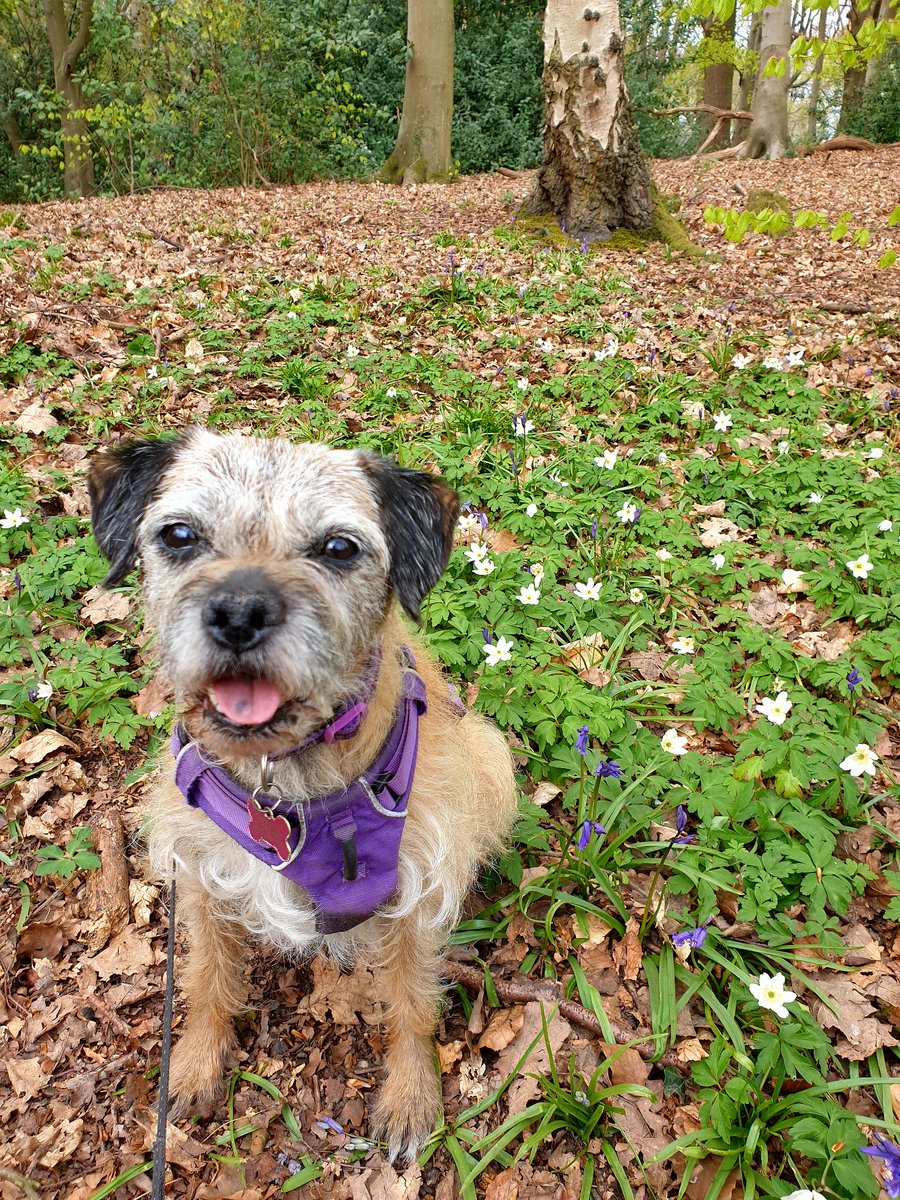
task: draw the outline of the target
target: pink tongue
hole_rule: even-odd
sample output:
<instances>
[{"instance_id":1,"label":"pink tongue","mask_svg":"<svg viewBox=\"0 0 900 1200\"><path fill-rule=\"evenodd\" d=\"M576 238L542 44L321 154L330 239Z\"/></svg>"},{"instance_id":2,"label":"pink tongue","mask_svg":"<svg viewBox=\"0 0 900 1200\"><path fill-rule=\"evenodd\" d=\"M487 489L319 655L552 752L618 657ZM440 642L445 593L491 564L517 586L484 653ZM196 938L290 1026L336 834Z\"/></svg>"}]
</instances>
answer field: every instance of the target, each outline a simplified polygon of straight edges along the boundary
<instances>
[{"instance_id":1,"label":"pink tongue","mask_svg":"<svg viewBox=\"0 0 900 1200\"><path fill-rule=\"evenodd\" d=\"M262 724L270 720L274 715L282 702L281 692L273 683L260 679L223 679L214 683L211 690L217 707L233 724L248 726Z\"/></svg>"}]
</instances>

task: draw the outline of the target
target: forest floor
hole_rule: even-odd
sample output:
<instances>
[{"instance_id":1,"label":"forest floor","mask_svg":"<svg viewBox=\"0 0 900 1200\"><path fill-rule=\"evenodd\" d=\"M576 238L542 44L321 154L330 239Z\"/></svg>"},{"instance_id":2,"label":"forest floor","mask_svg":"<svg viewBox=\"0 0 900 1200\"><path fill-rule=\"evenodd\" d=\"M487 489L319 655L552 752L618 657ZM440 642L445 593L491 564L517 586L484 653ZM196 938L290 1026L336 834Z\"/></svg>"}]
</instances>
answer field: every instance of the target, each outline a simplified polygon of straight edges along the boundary
<instances>
[{"instance_id":1,"label":"forest floor","mask_svg":"<svg viewBox=\"0 0 900 1200\"><path fill-rule=\"evenodd\" d=\"M398 1173L365 1137L383 1046L377 977L365 965L344 976L325 958L293 966L255 957L232 1102L169 1126L167 1194L184 1200L300 1194L342 1200L511 1200L778 1195L814 1185L829 1197L878 1196L878 1163L858 1153L871 1130L896 1135L900 1104L900 940L896 923L900 682L900 266L876 266L900 244L900 147L772 162L656 162L653 176L706 256L682 257L653 242L630 252L545 244L512 224L531 177L480 176L418 189L328 182L262 191L178 192L0 209L0 566L5 628L0 630L0 780L5 804L0 955L4 1061L0 1076L0 1196L87 1200L147 1193L164 984L165 898L144 870L139 832L149 756L166 754L167 695L140 627L138 589L102 593L103 566L89 537L85 460L103 442L201 423L375 446L415 466L431 460L490 521L484 538L497 566L489 584L474 578L460 550L427 612L428 638L468 698L509 730L525 801L522 839L474 900L451 955L459 967L437 1034L447 1120L424 1162ZM825 214L827 226L728 242L703 210L743 208L737 185L778 190L793 208ZM800 997L789 1027L751 1002L750 983L777 969ZM521 656L499 671L485 664L481 628L514 637ZM533 616L515 591L544 562L545 592ZM859 781L836 763L864 743L878 765ZM784 690L794 710L781 727L756 702ZM687 926L708 929L706 947L677 951L671 936ZM603 587L596 612L574 606L586 575ZM625 772L585 788L586 774L611 759ZM688 753L659 751L664 730L688 739ZM629 834L601 843L594 820ZM588 754L572 749L581 726L589 728ZM844 569L868 554L869 571Z\"/></svg>"}]
</instances>

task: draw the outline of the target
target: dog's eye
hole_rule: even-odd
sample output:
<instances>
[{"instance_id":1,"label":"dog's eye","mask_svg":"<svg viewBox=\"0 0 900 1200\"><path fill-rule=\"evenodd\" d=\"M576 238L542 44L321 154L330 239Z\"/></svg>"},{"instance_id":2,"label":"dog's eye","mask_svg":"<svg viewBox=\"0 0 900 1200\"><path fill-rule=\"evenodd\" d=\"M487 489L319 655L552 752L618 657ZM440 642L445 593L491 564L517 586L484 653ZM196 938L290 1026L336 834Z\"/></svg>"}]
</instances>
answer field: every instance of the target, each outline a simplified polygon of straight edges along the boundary
<instances>
[{"instance_id":1,"label":"dog's eye","mask_svg":"<svg viewBox=\"0 0 900 1200\"><path fill-rule=\"evenodd\" d=\"M173 550L183 550L197 546L200 542L200 535L188 525L181 523L176 523L162 528L159 536L162 542L169 548Z\"/></svg>"},{"instance_id":2,"label":"dog's eye","mask_svg":"<svg viewBox=\"0 0 900 1200\"><path fill-rule=\"evenodd\" d=\"M336 561L345 562L350 561L358 555L359 551L358 545L350 539L340 536L335 536L326 540L322 547L322 554L325 558Z\"/></svg>"}]
</instances>

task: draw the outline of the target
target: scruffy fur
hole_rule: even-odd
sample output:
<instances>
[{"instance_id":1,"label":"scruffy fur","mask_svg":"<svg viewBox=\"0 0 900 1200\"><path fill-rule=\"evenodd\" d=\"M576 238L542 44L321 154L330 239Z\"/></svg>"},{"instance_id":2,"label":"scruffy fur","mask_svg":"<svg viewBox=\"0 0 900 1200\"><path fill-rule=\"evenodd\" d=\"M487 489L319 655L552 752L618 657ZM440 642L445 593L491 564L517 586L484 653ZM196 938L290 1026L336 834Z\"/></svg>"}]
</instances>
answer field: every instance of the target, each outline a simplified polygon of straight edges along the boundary
<instances>
[{"instance_id":1,"label":"scruffy fur","mask_svg":"<svg viewBox=\"0 0 900 1200\"><path fill-rule=\"evenodd\" d=\"M161 668L173 684L186 731L250 791L259 783L259 755L295 746L357 691L373 646L382 647L376 689L359 734L345 741L319 745L276 762L275 783L282 794L298 801L346 786L374 761L394 720L401 688L400 645L411 646L427 691L428 711L421 719L417 767L401 844L398 894L385 908L353 930L323 937L316 932L313 906L303 890L243 850L201 812L187 806L168 769L150 809L149 850L153 870L161 879L176 875L179 918L189 929L190 955L180 974L188 1012L172 1061L170 1083L176 1112L217 1099L234 1039L233 1019L247 1004L241 971L248 933L292 957L312 954L323 948L346 962L364 954L379 968L385 984L387 1033L386 1076L373 1112L373 1130L387 1139L390 1156L412 1159L440 1113L440 1087L434 1064L433 1039L440 1002L441 955L478 866L500 851L515 815L515 788L508 747L498 730L472 712L460 717L437 667L397 618L395 599L412 615L447 563L457 509L455 495L436 477L406 470L368 453L194 430L173 441L137 443L101 454L91 468L90 483L97 540L112 564L109 581L121 580L140 555L148 622L158 630ZM231 729L209 709L210 684L229 671L229 653L211 637L203 609L212 590L227 585L237 571L258 573L285 604L283 617L258 646L240 654L241 669L274 681L292 702L259 732ZM350 537L363 551L351 565L330 563L318 552L324 539ZM199 535L199 549L171 553L160 533L174 525L189 527Z\"/></svg>"}]
</instances>

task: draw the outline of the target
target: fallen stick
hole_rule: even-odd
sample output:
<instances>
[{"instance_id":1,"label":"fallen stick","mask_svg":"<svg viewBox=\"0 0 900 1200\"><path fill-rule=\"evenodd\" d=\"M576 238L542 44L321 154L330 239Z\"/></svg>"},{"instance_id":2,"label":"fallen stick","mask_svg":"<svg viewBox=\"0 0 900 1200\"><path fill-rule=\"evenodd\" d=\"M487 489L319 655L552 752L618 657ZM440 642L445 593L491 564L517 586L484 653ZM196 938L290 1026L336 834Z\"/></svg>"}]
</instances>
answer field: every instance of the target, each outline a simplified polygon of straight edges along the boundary
<instances>
[{"instance_id":1,"label":"fallen stick","mask_svg":"<svg viewBox=\"0 0 900 1200\"><path fill-rule=\"evenodd\" d=\"M603 1032L596 1016L582 1005L561 996L557 987L549 981L534 981L521 976L517 979L492 979L498 998L510 1004L524 1004L538 1000L546 1000L558 1006L558 1011L570 1022L602 1038ZM475 992L484 986L484 976L481 969L449 959L443 965L443 975ZM634 1031L616 1022L609 1023L617 1045L628 1044L639 1038L653 1039L649 1031L640 1030ZM642 1058L649 1060L655 1056L652 1040L638 1042L634 1047ZM672 1051L667 1051L657 1060L662 1066L684 1067Z\"/></svg>"}]
</instances>

